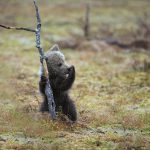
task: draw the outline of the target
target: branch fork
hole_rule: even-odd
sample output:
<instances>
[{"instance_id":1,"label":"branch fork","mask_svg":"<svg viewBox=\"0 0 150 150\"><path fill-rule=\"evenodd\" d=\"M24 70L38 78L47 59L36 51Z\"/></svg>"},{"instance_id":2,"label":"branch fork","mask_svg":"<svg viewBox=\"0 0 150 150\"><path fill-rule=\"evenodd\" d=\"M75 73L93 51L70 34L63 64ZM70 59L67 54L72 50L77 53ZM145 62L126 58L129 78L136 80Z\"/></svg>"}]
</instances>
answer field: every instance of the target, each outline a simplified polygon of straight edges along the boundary
<instances>
[{"instance_id":1,"label":"branch fork","mask_svg":"<svg viewBox=\"0 0 150 150\"><path fill-rule=\"evenodd\" d=\"M2 27L6 29L24 30L25 31L34 32L36 37L36 46L39 52L40 56L41 67L44 69L44 62L45 58L44 51L41 45L41 21L39 12L38 7L36 3L36 0L34 0L34 4L36 13L37 25L36 29L27 28L21 27L15 27L7 26L0 24L0 27ZM48 101L49 112L53 120L57 119L56 118L55 105L54 98L52 90L49 79L47 76L47 81L46 86L45 93L47 97Z\"/></svg>"}]
</instances>

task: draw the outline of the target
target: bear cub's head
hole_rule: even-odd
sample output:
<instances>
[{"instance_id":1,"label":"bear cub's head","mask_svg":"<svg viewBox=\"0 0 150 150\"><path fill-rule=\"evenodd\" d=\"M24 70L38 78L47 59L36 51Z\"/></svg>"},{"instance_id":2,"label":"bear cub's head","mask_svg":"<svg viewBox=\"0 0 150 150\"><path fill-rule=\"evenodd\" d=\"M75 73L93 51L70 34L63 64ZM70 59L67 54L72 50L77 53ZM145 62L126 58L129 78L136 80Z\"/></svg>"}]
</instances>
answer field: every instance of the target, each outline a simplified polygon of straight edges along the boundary
<instances>
[{"instance_id":1,"label":"bear cub's head","mask_svg":"<svg viewBox=\"0 0 150 150\"><path fill-rule=\"evenodd\" d=\"M55 45L45 54L45 58L47 63L48 68L49 76L54 77L61 76L59 77L67 78L69 75L70 71L71 71L73 66L70 66L66 63L64 54L61 52L58 46L59 45Z\"/></svg>"}]
</instances>

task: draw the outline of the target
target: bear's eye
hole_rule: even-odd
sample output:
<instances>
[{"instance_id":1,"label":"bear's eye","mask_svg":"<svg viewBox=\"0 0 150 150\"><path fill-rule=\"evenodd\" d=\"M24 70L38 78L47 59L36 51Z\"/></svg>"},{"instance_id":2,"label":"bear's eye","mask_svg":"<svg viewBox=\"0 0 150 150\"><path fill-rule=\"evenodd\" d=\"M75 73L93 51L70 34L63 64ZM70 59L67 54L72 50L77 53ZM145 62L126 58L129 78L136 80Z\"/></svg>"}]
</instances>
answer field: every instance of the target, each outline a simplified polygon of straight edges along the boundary
<instances>
[{"instance_id":1,"label":"bear's eye","mask_svg":"<svg viewBox=\"0 0 150 150\"><path fill-rule=\"evenodd\" d=\"M62 65L62 63L58 63L58 66L61 67Z\"/></svg>"}]
</instances>

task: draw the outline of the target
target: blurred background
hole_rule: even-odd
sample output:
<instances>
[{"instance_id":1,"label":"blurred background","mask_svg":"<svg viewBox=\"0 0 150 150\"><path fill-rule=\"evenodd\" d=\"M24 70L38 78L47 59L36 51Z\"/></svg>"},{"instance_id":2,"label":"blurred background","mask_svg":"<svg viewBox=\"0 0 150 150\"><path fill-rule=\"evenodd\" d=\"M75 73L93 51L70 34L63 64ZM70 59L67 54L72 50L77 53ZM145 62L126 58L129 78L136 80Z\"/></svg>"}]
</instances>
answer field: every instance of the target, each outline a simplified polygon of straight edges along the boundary
<instances>
[{"instance_id":1,"label":"blurred background","mask_svg":"<svg viewBox=\"0 0 150 150\"><path fill-rule=\"evenodd\" d=\"M48 115L42 115L37 112L42 99L38 91L38 71L40 63L38 51L35 47L35 37L34 33L23 31L7 30L0 27L0 126L0 148L11 149L95 149L149 149L150 145L150 82L150 0L85 0L37 0L42 22L42 34L41 39L44 50L47 51L52 45L57 43L64 53L69 64L75 65L76 71L76 81L71 91L71 95L77 105L78 115L78 123L71 126L60 120L60 116L54 124L50 119ZM32 0L27 0L23 1L17 0L0 0L0 24L10 26L36 28L36 23L35 10Z\"/></svg>"},{"instance_id":2,"label":"blurred background","mask_svg":"<svg viewBox=\"0 0 150 150\"><path fill-rule=\"evenodd\" d=\"M69 48L86 49L85 45L90 43L80 43L80 41L84 42L83 41L85 37L92 40L98 40L97 43L100 39L109 44L113 44L119 47L135 47L140 48L149 49L149 45L150 27L149 28L150 21L149 16L150 12L149 7L149 1L147 0L139 1L141 0L131 0L133 1L125 0L119 0L115 1L113 0L109 0L103 1L97 0L89 1L91 0L84 1L64 0L60 1L48 0L39 1L41 15L43 28L42 27L43 34L43 38L44 42L56 42L65 48ZM0 17L0 21L4 24L12 25L17 26L25 26L34 28L36 21L34 8L31 0L22 1L16 0L15 1L11 0L6 1L0 0L0 11L2 15ZM92 49L95 46L90 45Z\"/></svg>"}]
</instances>

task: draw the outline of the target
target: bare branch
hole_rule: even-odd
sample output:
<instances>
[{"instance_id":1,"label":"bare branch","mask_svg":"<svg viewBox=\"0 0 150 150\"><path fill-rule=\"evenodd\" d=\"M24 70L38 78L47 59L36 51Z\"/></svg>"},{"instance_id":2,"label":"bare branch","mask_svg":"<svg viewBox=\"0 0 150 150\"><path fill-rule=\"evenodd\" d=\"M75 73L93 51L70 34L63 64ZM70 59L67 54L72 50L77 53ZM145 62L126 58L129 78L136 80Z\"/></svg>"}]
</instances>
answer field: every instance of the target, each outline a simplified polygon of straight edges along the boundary
<instances>
[{"instance_id":1,"label":"bare branch","mask_svg":"<svg viewBox=\"0 0 150 150\"><path fill-rule=\"evenodd\" d=\"M12 29L19 30L23 30L31 32L36 32L36 30L30 28L16 27L7 26L0 24L0 27L2 27L6 29Z\"/></svg>"},{"instance_id":2,"label":"bare branch","mask_svg":"<svg viewBox=\"0 0 150 150\"><path fill-rule=\"evenodd\" d=\"M42 47L41 46L40 36L41 26L41 21L39 12L38 8L36 4L36 0L34 0L34 4L36 12L37 23L36 36L36 47L38 48L40 55L41 65L43 68L44 70L43 60L45 60L44 57L44 51ZM50 82L48 77L47 80L45 92L46 96L47 96L48 102L49 111L53 120L56 119L55 106L54 98L51 86L50 87Z\"/></svg>"},{"instance_id":3,"label":"bare branch","mask_svg":"<svg viewBox=\"0 0 150 150\"><path fill-rule=\"evenodd\" d=\"M88 4L86 4L86 8L85 17L84 32L85 39L86 37L88 40L89 36L90 32L89 34L90 30L90 5Z\"/></svg>"},{"instance_id":4,"label":"bare branch","mask_svg":"<svg viewBox=\"0 0 150 150\"><path fill-rule=\"evenodd\" d=\"M37 23L36 34L36 47L38 48L40 55L41 59L41 63L43 63L44 56L44 52L42 47L41 46L40 36L41 28L41 21L38 8L36 4L36 1L34 0L34 4L36 12Z\"/></svg>"}]
</instances>

